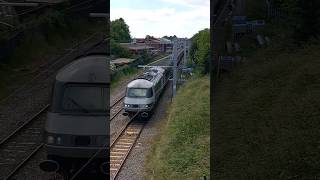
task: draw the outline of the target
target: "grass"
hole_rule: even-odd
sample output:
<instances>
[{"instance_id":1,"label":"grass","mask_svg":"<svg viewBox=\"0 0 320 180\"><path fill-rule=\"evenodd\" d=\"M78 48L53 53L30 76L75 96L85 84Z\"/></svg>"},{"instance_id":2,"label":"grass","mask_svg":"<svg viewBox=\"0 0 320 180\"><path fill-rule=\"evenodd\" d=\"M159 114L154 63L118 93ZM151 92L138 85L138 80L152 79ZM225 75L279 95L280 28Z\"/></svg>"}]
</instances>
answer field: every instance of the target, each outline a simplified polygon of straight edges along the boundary
<instances>
[{"instance_id":1,"label":"grass","mask_svg":"<svg viewBox=\"0 0 320 180\"><path fill-rule=\"evenodd\" d=\"M320 45L308 45L298 48L283 40L285 42L275 41L274 46L254 51L243 65L230 74L224 74L217 86L213 128L213 139L212 152L214 178L220 180L241 179L316 179L320 177L320 95L320 72L319 53Z\"/></svg>"},{"instance_id":2,"label":"grass","mask_svg":"<svg viewBox=\"0 0 320 180\"><path fill-rule=\"evenodd\" d=\"M122 70L118 72L117 73L112 79L110 88L111 94L119 87L120 84L130 79L135 76L142 71L134 67L127 67Z\"/></svg>"},{"instance_id":3,"label":"grass","mask_svg":"<svg viewBox=\"0 0 320 180\"><path fill-rule=\"evenodd\" d=\"M209 150L210 132L209 123L210 125L209 116L210 115L209 108L209 78L206 76L191 80L179 89L176 97L172 105L168 109L168 113L166 121L161 128L161 134L154 142L151 150L147 157L145 179L162 180L162 179L189 180L199 179L205 175L209 180L209 161L210 155Z\"/></svg>"}]
</instances>

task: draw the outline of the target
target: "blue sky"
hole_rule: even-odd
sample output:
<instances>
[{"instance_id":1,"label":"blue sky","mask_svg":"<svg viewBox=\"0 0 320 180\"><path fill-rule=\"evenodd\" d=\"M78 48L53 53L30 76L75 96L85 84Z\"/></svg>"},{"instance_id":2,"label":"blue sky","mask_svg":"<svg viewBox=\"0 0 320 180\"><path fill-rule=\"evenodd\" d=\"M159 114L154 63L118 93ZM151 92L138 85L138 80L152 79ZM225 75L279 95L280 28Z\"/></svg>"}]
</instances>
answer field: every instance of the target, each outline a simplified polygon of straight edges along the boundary
<instances>
[{"instance_id":1,"label":"blue sky","mask_svg":"<svg viewBox=\"0 0 320 180\"><path fill-rule=\"evenodd\" d=\"M113 20L122 17L129 26L132 37L144 37L147 35L152 35L156 37L161 37L165 35L176 35L179 37L187 37L189 38L200 30L210 27L210 0L110 0L110 19Z\"/></svg>"}]
</instances>

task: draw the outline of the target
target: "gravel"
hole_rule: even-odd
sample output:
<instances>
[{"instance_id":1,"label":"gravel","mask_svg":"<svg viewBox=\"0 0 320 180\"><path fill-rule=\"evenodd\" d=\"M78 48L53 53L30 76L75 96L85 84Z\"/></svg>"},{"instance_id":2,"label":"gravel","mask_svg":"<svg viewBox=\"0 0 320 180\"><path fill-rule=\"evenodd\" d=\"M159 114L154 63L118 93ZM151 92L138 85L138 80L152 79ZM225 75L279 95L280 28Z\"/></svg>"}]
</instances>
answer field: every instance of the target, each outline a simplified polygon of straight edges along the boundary
<instances>
[{"instance_id":1,"label":"gravel","mask_svg":"<svg viewBox=\"0 0 320 180\"><path fill-rule=\"evenodd\" d=\"M144 169L146 158L146 156L150 150L151 146L151 143L154 139L159 133L159 126L164 120L168 106L171 101L171 83L169 83L166 88L166 89L161 98L153 115L143 130L136 144L132 150L118 175L117 180L139 180L144 179L144 173L145 169Z\"/></svg>"}]
</instances>

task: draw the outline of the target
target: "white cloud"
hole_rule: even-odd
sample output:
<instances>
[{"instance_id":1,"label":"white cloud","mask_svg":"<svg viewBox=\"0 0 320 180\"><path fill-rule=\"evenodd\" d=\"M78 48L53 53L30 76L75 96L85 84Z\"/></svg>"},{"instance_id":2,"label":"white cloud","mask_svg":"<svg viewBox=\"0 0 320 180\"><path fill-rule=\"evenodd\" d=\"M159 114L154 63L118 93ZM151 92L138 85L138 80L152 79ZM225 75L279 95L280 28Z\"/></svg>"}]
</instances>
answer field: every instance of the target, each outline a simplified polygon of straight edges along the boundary
<instances>
[{"instance_id":1,"label":"white cloud","mask_svg":"<svg viewBox=\"0 0 320 180\"><path fill-rule=\"evenodd\" d=\"M210 5L210 1L208 0L160 0L167 3L176 4L192 7L209 7Z\"/></svg>"},{"instance_id":2,"label":"white cloud","mask_svg":"<svg viewBox=\"0 0 320 180\"><path fill-rule=\"evenodd\" d=\"M210 6L200 5L200 0L185 0L189 5L194 6L197 4L197 8L187 8L188 10L182 10L178 11L173 8L160 8L155 10L149 9L141 9L119 8L111 8L110 19L113 20L122 17L130 27L131 35L134 37L143 37L146 35L152 35L157 37L161 37L165 35L176 35L179 37L190 37L196 33L200 30L205 28L209 28L210 24ZM184 3L184 1L180 0L171 0L170 3ZM168 0L161 0L164 1L170 1ZM201 2L205 2L203 0Z\"/></svg>"}]
</instances>

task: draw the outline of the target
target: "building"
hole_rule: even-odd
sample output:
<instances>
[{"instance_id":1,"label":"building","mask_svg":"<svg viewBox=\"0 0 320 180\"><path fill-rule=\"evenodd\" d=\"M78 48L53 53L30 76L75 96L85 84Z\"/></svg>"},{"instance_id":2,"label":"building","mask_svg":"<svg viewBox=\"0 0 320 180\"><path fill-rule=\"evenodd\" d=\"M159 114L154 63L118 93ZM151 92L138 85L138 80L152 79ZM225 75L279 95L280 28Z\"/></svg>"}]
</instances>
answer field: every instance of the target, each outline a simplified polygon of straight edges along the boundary
<instances>
[{"instance_id":1,"label":"building","mask_svg":"<svg viewBox=\"0 0 320 180\"><path fill-rule=\"evenodd\" d=\"M138 54L136 55L143 53L144 51L148 51L146 52L151 53L155 48L144 43L120 43L120 45L124 47L129 49L133 54Z\"/></svg>"},{"instance_id":2,"label":"building","mask_svg":"<svg viewBox=\"0 0 320 180\"><path fill-rule=\"evenodd\" d=\"M156 38L152 36L147 35L146 38L134 38L131 44L135 44L137 46L144 46L151 47L150 49L153 53L162 52L167 52L172 50L173 44L169 39L161 38Z\"/></svg>"}]
</instances>

